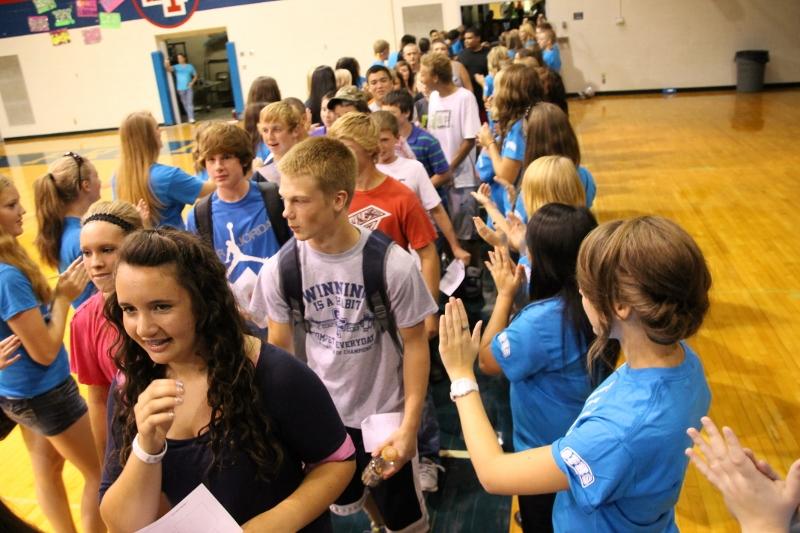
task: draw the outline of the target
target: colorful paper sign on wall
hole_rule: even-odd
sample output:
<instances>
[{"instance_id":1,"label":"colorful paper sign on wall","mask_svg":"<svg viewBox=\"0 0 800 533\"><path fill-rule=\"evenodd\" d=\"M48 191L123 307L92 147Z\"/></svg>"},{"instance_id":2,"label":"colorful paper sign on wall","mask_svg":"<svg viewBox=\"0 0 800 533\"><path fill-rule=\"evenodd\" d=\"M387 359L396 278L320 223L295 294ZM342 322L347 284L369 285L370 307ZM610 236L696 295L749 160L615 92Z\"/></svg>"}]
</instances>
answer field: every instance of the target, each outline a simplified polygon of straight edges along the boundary
<instances>
[{"instance_id":1,"label":"colorful paper sign on wall","mask_svg":"<svg viewBox=\"0 0 800 533\"><path fill-rule=\"evenodd\" d=\"M49 24L49 20L48 16L44 15L45 16L28 16L28 24L31 32L48 32L50 29Z\"/></svg>"},{"instance_id":2,"label":"colorful paper sign on wall","mask_svg":"<svg viewBox=\"0 0 800 533\"><path fill-rule=\"evenodd\" d=\"M69 32L68 30L58 30L50 33L52 45L57 46L67 44L71 42Z\"/></svg>"},{"instance_id":3,"label":"colorful paper sign on wall","mask_svg":"<svg viewBox=\"0 0 800 533\"><path fill-rule=\"evenodd\" d=\"M98 11L97 0L76 0L76 13L78 17L87 18L96 18L98 15Z\"/></svg>"},{"instance_id":4,"label":"colorful paper sign on wall","mask_svg":"<svg viewBox=\"0 0 800 533\"><path fill-rule=\"evenodd\" d=\"M101 30L98 26L82 30L83 40L86 45L96 44L101 42Z\"/></svg>"},{"instance_id":5,"label":"colorful paper sign on wall","mask_svg":"<svg viewBox=\"0 0 800 533\"><path fill-rule=\"evenodd\" d=\"M106 13L100 12L99 15L100 28L105 29L119 29L121 26L121 17L120 13L112 12L114 13Z\"/></svg>"},{"instance_id":6,"label":"colorful paper sign on wall","mask_svg":"<svg viewBox=\"0 0 800 533\"><path fill-rule=\"evenodd\" d=\"M57 8L55 0L32 0L35 7L37 14L42 14Z\"/></svg>"},{"instance_id":7,"label":"colorful paper sign on wall","mask_svg":"<svg viewBox=\"0 0 800 533\"><path fill-rule=\"evenodd\" d=\"M72 7L66 7L68 8L57 9L52 12L54 19L54 27L62 27L74 24L76 22L72 16Z\"/></svg>"},{"instance_id":8,"label":"colorful paper sign on wall","mask_svg":"<svg viewBox=\"0 0 800 533\"><path fill-rule=\"evenodd\" d=\"M110 13L118 8L125 0L100 0L100 3L105 11Z\"/></svg>"}]
</instances>

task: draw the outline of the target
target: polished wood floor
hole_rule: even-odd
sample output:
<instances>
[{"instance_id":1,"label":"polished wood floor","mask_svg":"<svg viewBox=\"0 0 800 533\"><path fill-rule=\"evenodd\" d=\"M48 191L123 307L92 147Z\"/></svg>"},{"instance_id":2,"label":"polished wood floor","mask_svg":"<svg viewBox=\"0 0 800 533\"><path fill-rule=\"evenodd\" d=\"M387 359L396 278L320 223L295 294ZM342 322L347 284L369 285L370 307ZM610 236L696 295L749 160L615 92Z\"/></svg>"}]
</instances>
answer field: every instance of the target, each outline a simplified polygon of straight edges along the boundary
<instances>
[{"instance_id":1,"label":"polished wood floor","mask_svg":"<svg viewBox=\"0 0 800 533\"><path fill-rule=\"evenodd\" d=\"M706 323L692 343L703 359L713 395L711 414L719 422L734 427L745 443L783 472L800 453L800 446L792 428L800 427L800 370L795 354L800 352L800 215L796 204L800 196L800 90L744 95L729 92L647 96L604 97L571 103L571 117L580 137L584 164L593 172L599 187L594 210L601 221L652 213L667 216L679 222L696 238L706 255L713 274L712 307ZM20 189L27 209L25 243L31 243L35 224L30 184L60 152L71 149L94 159L106 184L116 163L117 139L114 133L8 143L0 152L0 171L12 176ZM739 531L719 496L690 466L677 511L678 525L684 533ZM21 515L43 528L48 529L35 501L29 462L17 432L0 444L0 494ZM165 150L162 162L190 167L188 126L165 129ZM79 494L80 476L68 465L64 476L75 505Z\"/></svg>"}]
</instances>

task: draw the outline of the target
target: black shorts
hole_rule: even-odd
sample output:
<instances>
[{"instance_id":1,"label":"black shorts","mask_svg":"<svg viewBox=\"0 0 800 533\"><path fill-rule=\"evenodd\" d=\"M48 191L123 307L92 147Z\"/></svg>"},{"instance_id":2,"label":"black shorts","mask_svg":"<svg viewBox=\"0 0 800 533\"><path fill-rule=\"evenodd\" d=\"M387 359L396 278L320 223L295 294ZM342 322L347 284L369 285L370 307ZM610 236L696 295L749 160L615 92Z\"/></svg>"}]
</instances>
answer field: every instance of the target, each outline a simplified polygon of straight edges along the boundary
<instances>
[{"instance_id":1,"label":"black shorts","mask_svg":"<svg viewBox=\"0 0 800 533\"><path fill-rule=\"evenodd\" d=\"M0 396L0 407L9 418L18 424L26 427L48 437L55 436L65 431L82 417L87 411L87 406L85 401L81 396L74 379L70 376L58 386L42 394L31 398L13 399Z\"/></svg>"},{"instance_id":2,"label":"black shorts","mask_svg":"<svg viewBox=\"0 0 800 533\"><path fill-rule=\"evenodd\" d=\"M361 481L361 474L372 457L364 449L362 434L360 430L346 427L356 449L356 472L347 487L331 508L334 513L341 515L351 515L361 510L369 490L384 520L387 530L392 531L423 532L428 530L428 516L421 490L419 487L417 467L418 461L416 457L407 463L392 477L383 481L375 487L367 489Z\"/></svg>"}]
</instances>

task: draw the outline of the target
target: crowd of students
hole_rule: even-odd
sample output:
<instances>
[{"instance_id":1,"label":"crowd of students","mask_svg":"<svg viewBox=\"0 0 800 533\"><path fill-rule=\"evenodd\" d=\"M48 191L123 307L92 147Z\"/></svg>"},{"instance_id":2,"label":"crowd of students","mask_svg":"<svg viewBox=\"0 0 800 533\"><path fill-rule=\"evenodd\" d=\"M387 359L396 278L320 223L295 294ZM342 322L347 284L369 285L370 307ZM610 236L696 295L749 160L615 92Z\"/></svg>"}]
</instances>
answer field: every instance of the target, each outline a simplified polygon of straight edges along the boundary
<instances>
[{"instance_id":1,"label":"crowd of students","mask_svg":"<svg viewBox=\"0 0 800 533\"><path fill-rule=\"evenodd\" d=\"M33 466L38 501L55 531L75 531L61 474L66 459L84 475L81 516L84 531L135 531L153 522L203 482L245 531L331 531L330 514L367 513L376 530L427 531L428 519L423 492L438 489L439 429L429 385L432 359L442 358L476 475L487 492L519 496L523 531L675 531L674 510L689 460L683 452L694 441L704 454L686 453L726 495L734 513L748 527L787 525L800 497L797 463L784 484L765 463L748 458L729 429L722 436L706 416L711 398L699 358L684 340L698 330L708 309L711 278L701 251L684 229L658 215L599 224L591 210L598 189L581 156L559 72L561 61L552 26L542 19L537 26L526 22L489 47L474 28L431 33L424 51L410 35L392 55L385 40L374 43L375 60L362 78L357 60L346 57L309 73L309 99L283 98L275 78L258 77L251 88L242 125L220 122L196 126L195 175L156 162L162 146L157 121L147 112L130 113L120 126L121 160L112 180L115 201L100 201L100 180L92 161L68 151L34 184L40 260L61 271L54 290L19 241L25 212L13 182L0 176L0 406L6 422L19 424ZM485 267L497 293L485 329L459 298L443 299L439 289L443 258L464 262L475 279ZM483 374L503 374L510 384L514 453L503 453L480 400L475 364ZM360 473L387 449L393 449L381 483L366 488ZM361 427L375 415L391 415L390 429L377 443ZM70 304L75 307L68 355L63 343ZM83 400L70 370L89 388ZM748 496L753 489L762 495L759 510ZM702 422L710 441L691 430ZM185 223L181 211L194 204Z\"/></svg>"}]
</instances>

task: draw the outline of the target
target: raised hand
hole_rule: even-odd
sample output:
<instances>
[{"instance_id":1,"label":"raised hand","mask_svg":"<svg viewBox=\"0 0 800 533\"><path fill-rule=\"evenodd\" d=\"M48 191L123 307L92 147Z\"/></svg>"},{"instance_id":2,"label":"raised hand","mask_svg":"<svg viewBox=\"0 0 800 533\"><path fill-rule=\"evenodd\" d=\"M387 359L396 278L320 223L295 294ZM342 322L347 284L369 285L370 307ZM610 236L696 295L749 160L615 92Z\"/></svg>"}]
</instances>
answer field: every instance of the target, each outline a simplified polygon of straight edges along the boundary
<instances>
[{"instance_id":1,"label":"raised hand","mask_svg":"<svg viewBox=\"0 0 800 533\"><path fill-rule=\"evenodd\" d=\"M445 307L445 314L440 318L439 339L439 351L446 370L451 381L466 377L474 380L474 364L479 349L482 321L477 323L472 333L470 334L467 314L461 299L451 298Z\"/></svg>"},{"instance_id":2,"label":"raised hand","mask_svg":"<svg viewBox=\"0 0 800 533\"><path fill-rule=\"evenodd\" d=\"M89 281L89 277L84 266L82 257L78 257L66 270L59 275L55 291L57 295L62 295L71 301L78 297L85 288Z\"/></svg>"},{"instance_id":3,"label":"raised hand","mask_svg":"<svg viewBox=\"0 0 800 533\"><path fill-rule=\"evenodd\" d=\"M18 353L21 346L21 342L17 336L13 334L0 341L0 371L1 371L15 362L20 359L22 353Z\"/></svg>"},{"instance_id":4,"label":"raised hand","mask_svg":"<svg viewBox=\"0 0 800 533\"><path fill-rule=\"evenodd\" d=\"M702 423L707 439L696 428L689 428L687 432L699 452L691 448L685 451L695 466L722 494L728 508L740 523L743 532L759 532L788 531L790 520L800 504L800 459L792 464L785 480L781 480L768 465L758 466L742 447L735 433L729 427L723 427L721 434L710 417L702 417Z\"/></svg>"},{"instance_id":5,"label":"raised hand","mask_svg":"<svg viewBox=\"0 0 800 533\"><path fill-rule=\"evenodd\" d=\"M167 434L174 420L174 408L183 403L184 389L182 382L171 379L158 379L151 382L149 386L140 394L134 409L140 446L148 453L154 455L163 450Z\"/></svg>"},{"instance_id":6,"label":"raised hand","mask_svg":"<svg viewBox=\"0 0 800 533\"><path fill-rule=\"evenodd\" d=\"M489 260L485 264L492 276L499 295L507 296L513 298L516 294L525 279L525 273L524 268L520 265L515 265L506 246L497 246L494 250L489 252Z\"/></svg>"}]
</instances>

